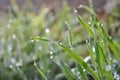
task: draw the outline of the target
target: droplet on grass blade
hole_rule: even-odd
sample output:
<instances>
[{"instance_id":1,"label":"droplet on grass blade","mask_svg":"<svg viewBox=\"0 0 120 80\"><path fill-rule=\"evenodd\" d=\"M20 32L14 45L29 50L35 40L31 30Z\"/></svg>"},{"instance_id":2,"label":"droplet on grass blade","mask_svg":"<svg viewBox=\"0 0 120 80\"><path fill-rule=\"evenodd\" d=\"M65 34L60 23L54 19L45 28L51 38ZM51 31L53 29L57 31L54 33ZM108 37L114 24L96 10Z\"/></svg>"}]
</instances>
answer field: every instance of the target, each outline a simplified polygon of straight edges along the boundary
<instances>
[{"instance_id":1,"label":"droplet on grass blade","mask_svg":"<svg viewBox=\"0 0 120 80\"><path fill-rule=\"evenodd\" d=\"M74 9L74 12L77 13L78 12L77 9Z\"/></svg>"},{"instance_id":2,"label":"droplet on grass blade","mask_svg":"<svg viewBox=\"0 0 120 80\"><path fill-rule=\"evenodd\" d=\"M83 5L80 5L79 8L83 8Z\"/></svg>"},{"instance_id":3,"label":"droplet on grass blade","mask_svg":"<svg viewBox=\"0 0 120 80\"><path fill-rule=\"evenodd\" d=\"M93 52L95 52L95 47L92 47Z\"/></svg>"},{"instance_id":4,"label":"droplet on grass blade","mask_svg":"<svg viewBox=\"0 0 120 80\"><path fill-rule=\"evenodd\" d=\"M13 66L11 65L8 66L10 67L8 68L13 69Z\"/></svg>"},{"instance_id":5,"label":"droplet on grass blade","mask_svg":"<svg viewBox=\"0 0 120 80\"><path fill-rule=\"evenodd\" d=\"M49 34L50 30L51 29L47 28L45 30L46 34Z\"/></svg>"},{"instance_id":6,"label":"droplet on grass blade","mask_svg":"<svg viewBox=\"0 0 120 80\"><path fill-rule=\"evenodd\" d=\"M53 59L54 57L53 52L48 53L50 54L50 59Z\"/></svg>"},{"instance_id":7,"label":"droplet on grass blade","mask_svg":"<svg viewBox=\"0 0 120 80\"><path fill-rule=\"evenodd\" d=\"M91 25L91 22L88 22L89 25Z\"/></svg>"},{"instance_id":8,"label":"droplet on grass blade","mask_svg":"<svg viewBox=\"0 0 120 80\"><path fill-rule=\"evenodd\" d=\"M32 42L34 42L34 40L29 41Z\"/></svg>"},{"instance_id":9,"label":"droplet on grass blade","mask_svg":"<svg viewBox=\"0 0 120 80\"><path fill-rule=\"evenodd\" d=\"M50 55L50 59L53 59L55 57L51 56Z\"/></svg>"},{"instance_id":10,"label":"droplet on grass blade","mask_svg":"<svg viewBox=\"0 0 120 80\"><path fill-rule=\"evenodd\" d=\"M54 52L50 52L50 55L54 54L52 53Z\"/></svg>"}]
</instances>

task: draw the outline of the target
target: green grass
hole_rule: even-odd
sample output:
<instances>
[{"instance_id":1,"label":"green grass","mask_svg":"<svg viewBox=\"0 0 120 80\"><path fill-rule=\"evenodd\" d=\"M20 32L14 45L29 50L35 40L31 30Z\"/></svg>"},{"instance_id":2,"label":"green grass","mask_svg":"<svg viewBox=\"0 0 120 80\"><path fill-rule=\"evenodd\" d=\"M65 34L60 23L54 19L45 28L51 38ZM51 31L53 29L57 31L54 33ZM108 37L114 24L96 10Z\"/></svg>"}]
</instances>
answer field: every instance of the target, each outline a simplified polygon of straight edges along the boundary
<instances>
[{"instance_id":1,"label":"green grass","mask_svg":"<svg viewBox=\"0 0 120 80\"><path fill-rule=\"evenodd\" d=\"M104 24L102 24L102 21L97 19L97 14L95 14L94 10L86 6L80 6L80 8L82 8L88 11L89 13L82 16L81 16L76 13L71 15L70 8L66 5L62 8L61 12L56 13L53 17L46 14L50 11L49 10L44 8L39 11L41 12L37 14L32 12L20 11L16 8L8 14L5 14L9 17L5 24L0 26L0 44L1 42L0 49L1 49L0 56L0 60L2 65L0 65L0 80L38 80L61 80L65 79L70 80L89 80L90 76L96 80L115 80L113 79L115 75L112 74L116 73L119 74L120 72L120 37L119 33L120 31L116 32L114 37L111 38L109 34L108 35L108 31L112 25L116 25L119 21L115 20L114 19L111 15L108 18L110 22L106 23L104 19ZM119 16L118 12L116 9L115 12L110 13L114 15ZM85 61L86 56L91 58L87 61ZM110 26L109 27L105 26L106 24ZM84 43L80 43L82 40ZM118 66L119 67L114 67L114 66ZM76 23L78 22L79 24ZM70 67L73 66L75 67Z\"/></svg>"}]
</instances>

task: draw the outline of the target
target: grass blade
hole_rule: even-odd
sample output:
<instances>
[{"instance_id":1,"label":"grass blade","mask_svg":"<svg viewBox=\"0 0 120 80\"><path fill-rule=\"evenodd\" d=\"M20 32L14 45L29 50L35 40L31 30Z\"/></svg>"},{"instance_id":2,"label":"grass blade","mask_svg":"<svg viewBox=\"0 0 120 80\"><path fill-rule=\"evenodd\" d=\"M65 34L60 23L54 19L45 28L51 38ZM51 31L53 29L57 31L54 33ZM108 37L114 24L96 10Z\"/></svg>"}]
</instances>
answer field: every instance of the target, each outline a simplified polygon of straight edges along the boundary
<instances>
[{"instance_id":1,"label":"grass blade","mask_svg":"<svg viewBox=\"0 0 120 80\"><path fill-rule=\"evenodd\" d=\"M38 71L45 80L47 80L47 78L44 74L40 69L40 67L39 69L36 63L37 62L34 62L34 65Z\"/></svg>"},{"instance_id":2,"label":"grass blade","mask_svg":"<svg viewBox=\"0 0 120 80\"><path fill-rule=\"evenodd\" d=\"M91 67L85 62L84 61L84 60L75 53L70 49L62 44L60 43L59 42L59 46L61 46L71 57L75 60L82 66L89 72L93 75L93 78L94 76L96 80L100 80L99 79L98 77L92 69L93 68L89 68Z\"/></svg>"},{"instance_id":3,"label":"grass blade","mask_svg":"<svg viewBox=\"0 0 120 80\"><path fill-rule=\"evenodd\" d=\"M60 65L61 68L68 80L74 80L75 78L75 77L72 73L70 69L67 64L63 63L65 62L61 60L60 62L61 66Z\"/></svg>"},{"instance_id":4,"label":"grass blade","mask_svg":"<svg viewBox=\"0 0 120 80\"><path fill-rule=\"evenodd\" d=\"M82 77L84 80L88 80L88 79L84 71L82 70L84 70L80 64L77 64L77 67L79 71L82 76Z\"/></svg>"},{"instance_id":5,"label":"grass blade","mask_svg":"<svg viewBox=\"0 0 120 80\"><path fill-rule=\"evenodd\" d=\"M82 18L82 16L81 18L78 14L77 17L79 20L79 21L83 26L89 33L92 37L96 38L94 33L92 29L90 27Z\"/></svg>"}]
</instances>

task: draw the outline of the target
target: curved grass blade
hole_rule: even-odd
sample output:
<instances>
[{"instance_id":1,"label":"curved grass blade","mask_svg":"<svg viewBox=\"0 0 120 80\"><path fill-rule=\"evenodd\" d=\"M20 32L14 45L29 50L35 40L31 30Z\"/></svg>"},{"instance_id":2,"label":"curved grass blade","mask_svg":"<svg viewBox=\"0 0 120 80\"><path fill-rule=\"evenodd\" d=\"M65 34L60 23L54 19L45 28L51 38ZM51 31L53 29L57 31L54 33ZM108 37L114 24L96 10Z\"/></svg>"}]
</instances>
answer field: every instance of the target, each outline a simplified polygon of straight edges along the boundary
<instances>
[{"instance_id":1,"label":"curved grass blade","mask_svg":"<svg viewBox=\"0 0 120 80\"><path fill-rule=\"evenodd\" d=\"M83 20L81 16L77 15L77 17L79 20L79 21L83 26L89 33L92 37L96 38L96 37L93 31L89 25Z\"/></svg>"},{"instance_id":2,"label":"curved grass blade","mask_svg":"<svg viewBox=\"0 0 120 80\"><path fill-rule=\"evenodd\" d=\"M120 62L120 56L117 50L118 48L120 51L120 45L116 43L116 42L111 39L110 39L108 34L101 25L101 28L102 32L108 43L110 47L113 52L115 57L116 57L119 62ZM116 50L116 48L117 48L117 49Z\"/></svg>"},{"instance_id":3,"label":"curved grass blade","mask_svg":"<svg viewBox=\"0 0 120 80\"><path fill-rule=\"evenodd\" d=\"M59 46L61 46L71 57L75 60L82 66L89 72L91 73L96 80L100 80L99 79L98 77L92 69L93 68L89 68L91 67L85 62L84 61L84 60L75 53L70 49L62 44L60 43L59 42Z\"/></svg>"},{"instance_id":4,"label":"curved grass blade","mask_svg":"<svg viewBox=\"0 0 120 80\"><path fill-rule=\"evenodd\" d=\"M84 71L83 70L82 66L79 64L77 64L77 67L79 71L82 76L82 77L84 80L88 80L88 79Z\"/></svg>"},{"instance_id":5,"label":"curved grass blade","mask_svg":"<svg viewBox=\"0 0 120 80\"><path fill-rule=\"evenodd\" d=\"M61 68L68 80L74 80L75 78L75 77L72 73L69 67L67 67L69 66L65 64L64 61L61 60L60 63L61 65L60 66Z\"/></svg>"},{"instance_id":6,"label":"curved grass blade","mask_svg":"<svg viewBox=\"0 0 120 80\"><path fill-rule=\"evenodd\" d=\"M47 78L44 74L40 69L40 67L39 69L36 63L37 62L34 62L34 65L38 71L45 80L47 80Z\"/></svg>"}]
</instances>

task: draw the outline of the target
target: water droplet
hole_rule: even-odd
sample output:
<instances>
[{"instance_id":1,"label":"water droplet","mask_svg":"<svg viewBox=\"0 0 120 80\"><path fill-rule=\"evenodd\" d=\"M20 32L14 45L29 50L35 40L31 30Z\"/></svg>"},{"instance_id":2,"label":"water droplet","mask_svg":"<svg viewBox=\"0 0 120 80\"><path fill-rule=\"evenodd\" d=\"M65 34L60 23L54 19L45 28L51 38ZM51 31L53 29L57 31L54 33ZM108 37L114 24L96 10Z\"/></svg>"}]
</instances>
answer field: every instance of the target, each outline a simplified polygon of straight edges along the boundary
<instances>
[{"instance_id":1,"label":"water droplet","mask_svg":"<svg viewBox=\"0 0 120 80\"><path fill-rule=\"evenodd\" d=\"M16 38L16 34L13 34L12 37L13 40L17 39Z\"/></svg>"},{"instance_id":2,"label":"water droplet","mask_svg":"<svg viewBox=\"0 0 120 80\"><path fill-rule=\"evenodd\" d=\"M83 5L80 5L79 8L83 8Z\"/></svg>"},{"instance_id":3,"label":"water droplet","mask_svg":"<svg viewBox=\"0 0 120 80\"><path fill-rule=\"evenodd\" d=\"M46 34L49 34L50 30L51 29L47 28L45 30Z\"/></svg>"},{"instance_id":4,"label":"water droplet","mask_svg":"<svg viewBox=\"0 0 120 80\"><path fill-rule=\"evenodd\" d=\"M52 53L54 52L50 52L50 55L54 54Z\"/></svg>"},{"instance_id":5,"label":"water droplet","mask_svg":"<svg viewBox=\"0 0 120 80\"><path fill-rule=\"evenodd\" d=\"M34 62L34 66L37 66L36 62Z\"/></svg>"},{"instance_id":6,"label":"water droplet","mask_svg":"<svg viewBox=\"0 0 120 80\"><path fill-rule=\"evenodd\" d=\"M50 56L50 59L53 59L53 56Z\"/></svg>"},{"instance_id":7,"label":"water droplet","mask_svg":"<svg viewBox=\"0 0 120 80\"><path fill-rule=\"evenodd\" d=\"M10 67L8 68L13 69L13 66L11 65L8 66Z\"/></svg>"},{"instance_id":8,"label":"water droplet","mask_svg":"<svg viewBox=\"0 0 120 80\"><path fill-rule=\"evenodd\" d=\"M72 47L71 50L74 50L75 48L76 47Z\"/></svg>"},{"instance_id":9,"label":"water droplet","mask_svg":"<svg viewBox=\"0 0 120 80\"><path fill-rule=\"evenodd\" d=\"M89 25L91 25L91 22L88 22Z\"/></svg>"},{"instance_id":10,"label":"water droplet","mask_svg":"<svg viewBox=\"0 0 120 80\"><path fill-rule=\"evenodd\" d=\"M107 65L106 67L106 71L111 71L111 65Z\"/></svg>"},{"instance_id":11,"label":"water droplet","mask_svg":"<svg viewBox=\"0 0 120 80\"><path fill-rule=\"evenodd\" d=\"M86 41L87 44L88 42L88 40L84 40Z\"/></svg>"},{"instance_id":12,"label":"water droplet","mask_svg":"<svg viewBox=\"0 0 120 80\"><path fill-rule=\"evenodd\" d=\"M32 42L34 42L34 40L29 41Z\"/></svg>"},{"instance_id":13,"label":"water droplet","mask_svg":"<svg viewBox=\"0 0 120 80\"><path fill-rule=\"evenodd\" d=\"M77 9L74 9L74 12L77 13Z\"/></svg>"},{"instance_id":14,"label":"water droplet","mask_svg":"<svg viewBox=\"0 0 120 80\"><path fill-rule=\"evenodd\" d=\"M54 56L53 52L48 53L50 54L50 59L53 59L54 57Z\"/></svg>"},{"instance_id":15,"label":"water droplet","mask_svg":"<svg viewBox=\"0 0 120 80\"><path fill-rule=\"evenodd\" d=\"M95 52L95 47L92 47L93 52Z\"/></svg>"},{"instance_id":16,"label":"water droplet","mask_svg":"<svg viewBox=\"0 0 120 80\"><path fill-rule=\"evenodd\" d=\"M112 39L111 35L109 38L110 39Z\"/></svg>"}]
</instances>

